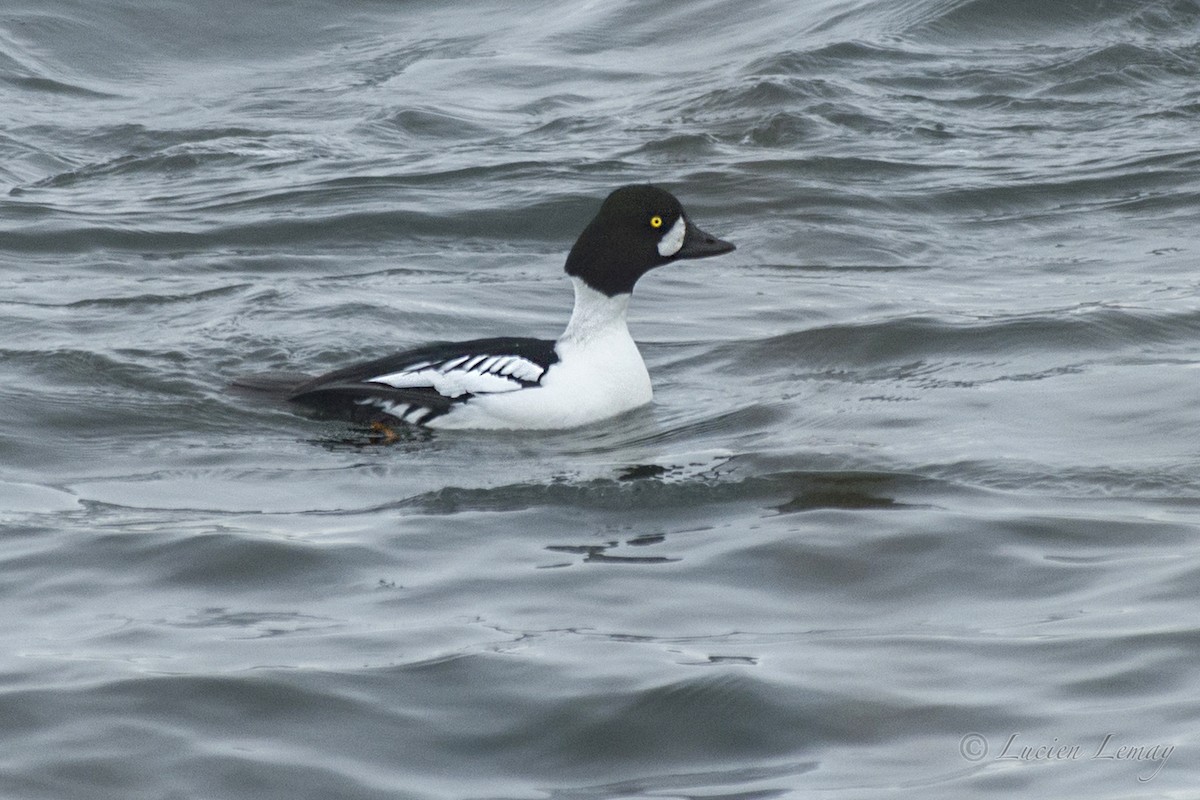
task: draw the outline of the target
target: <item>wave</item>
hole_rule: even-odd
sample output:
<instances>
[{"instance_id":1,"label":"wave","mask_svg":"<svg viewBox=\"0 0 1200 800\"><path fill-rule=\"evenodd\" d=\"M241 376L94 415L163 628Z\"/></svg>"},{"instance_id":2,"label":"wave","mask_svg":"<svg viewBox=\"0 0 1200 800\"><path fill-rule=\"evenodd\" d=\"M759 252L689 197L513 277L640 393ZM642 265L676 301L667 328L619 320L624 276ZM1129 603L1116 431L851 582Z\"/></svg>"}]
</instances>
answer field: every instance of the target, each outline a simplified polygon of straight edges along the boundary
<instances>
[{"instance_id":1,"label":"wave","mask_svg":"<svg viewBox=\"0 0 1200 800\"><path fill-rule=\"evenodd\" d=\"M1103 0L1086 3L1046 3L1039 0L927 0L894 4L896 8L886 9L880 4L872 4L869 11L887 14L893 31L916 39L946 45L976 45L989 42L1076 40L1081 36L1110 37L1117 33L1148 35L1194 29L1200 20L1200 9L1193 0Z\"/></svg>"},{"instance_id":2,"label":"wave","mask_svg":"<svg viewBox=\"0 0 1200 800\"><path fill-rule=\"evenodd\" d=\"M1171 312L1092 305L1047 311L964 321L926 317L899 318L876 322L830 325L761 339L715 346L709 353L691 358L701 362L719 361L733 374L749 374L799 364L814 366L846 365L848 378L858 368L971 358L983 359L1031 354L1068 354L1083 359L1114 353L1134 354L1166 347L1188 348L1200 339L1200 311Z\"/></svg>"}]
</instances>

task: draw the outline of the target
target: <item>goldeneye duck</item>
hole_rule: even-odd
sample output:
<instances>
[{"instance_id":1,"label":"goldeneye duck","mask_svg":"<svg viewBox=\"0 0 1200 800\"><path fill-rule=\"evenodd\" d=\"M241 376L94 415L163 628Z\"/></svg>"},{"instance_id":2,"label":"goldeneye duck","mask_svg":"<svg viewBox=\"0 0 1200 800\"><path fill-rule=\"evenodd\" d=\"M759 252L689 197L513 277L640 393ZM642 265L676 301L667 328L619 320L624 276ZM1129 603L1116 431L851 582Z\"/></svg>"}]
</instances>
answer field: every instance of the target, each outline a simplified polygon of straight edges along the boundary
<instances>
[{"instance_id":1,"label":"goldeneye duck","mask_svg":"<svg viewBox=\"0 0 1200 800\"><path fill-rule=\"evenodd\" d=\"M679 201L669 192L650 185L630 185L612 191L571 249L564 268L574 285L574 309L563 334L555 341L528 338L490 338L428 345L334 371L299 385L288 399L327 415L386 425L400 422L435 428L512 429L566 429L599 421L647 404L652 398L651 382L643 360L626 326L627 309L634 285L646 272L674 261L720 255L735 250L734 245L702 231L689 220Z\"/></svg>"}]
</instances>

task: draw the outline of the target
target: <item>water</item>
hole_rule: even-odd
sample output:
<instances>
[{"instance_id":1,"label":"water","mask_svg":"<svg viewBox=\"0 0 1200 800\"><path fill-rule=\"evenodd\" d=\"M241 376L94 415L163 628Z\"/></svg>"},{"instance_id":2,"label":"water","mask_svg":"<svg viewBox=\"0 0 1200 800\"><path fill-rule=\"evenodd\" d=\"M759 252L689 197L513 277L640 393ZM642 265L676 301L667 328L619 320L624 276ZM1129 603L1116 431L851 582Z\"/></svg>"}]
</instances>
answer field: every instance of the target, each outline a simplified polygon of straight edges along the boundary
<instances>
[{"instance_id":1,"label":"water","mask_svg":"<svg viewBox=\"0 0 1200 800\"><path fill-rule=\"evenodd\" d=\"M1196 231L1200 222L1200 4L1190 1L861 0L570 4L316 2L10 0L0 12L0 713L0 795L17 798L1139 797L1191 796L1200 781L1199 695L1200 477L1195 418L1200 315ZM738 244L736 254L657 271L640 284L630 320L657 385L654 406L580 431L546 434L446 432L377 445L366 432L227 393L238 374L283 369L318 371L433 339L559 334L571 300L560 266L574 236L614 186L651 180L675 190L701 226Z\"/></svg>"}]
</instances>

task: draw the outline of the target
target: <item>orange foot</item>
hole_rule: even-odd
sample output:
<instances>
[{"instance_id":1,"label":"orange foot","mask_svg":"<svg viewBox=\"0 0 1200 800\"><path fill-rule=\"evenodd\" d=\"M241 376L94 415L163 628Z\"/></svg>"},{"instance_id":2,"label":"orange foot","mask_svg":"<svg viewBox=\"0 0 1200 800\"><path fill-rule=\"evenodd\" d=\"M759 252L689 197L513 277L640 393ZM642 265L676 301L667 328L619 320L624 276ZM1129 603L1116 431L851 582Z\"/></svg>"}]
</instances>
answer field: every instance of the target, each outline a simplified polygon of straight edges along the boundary
<instances>
[{"instance_id":1,"label":"orange foot","mask_svg":"<svg viewBox=\"0 0 1200 800\"><path fill-rule=\"evenodd\" d=\"M398 441L399 437L391 427L384 423L379 421L371 422L371 431L381 437L381 443L386 444L391 444Z\"/></svg>"}]
</instances>

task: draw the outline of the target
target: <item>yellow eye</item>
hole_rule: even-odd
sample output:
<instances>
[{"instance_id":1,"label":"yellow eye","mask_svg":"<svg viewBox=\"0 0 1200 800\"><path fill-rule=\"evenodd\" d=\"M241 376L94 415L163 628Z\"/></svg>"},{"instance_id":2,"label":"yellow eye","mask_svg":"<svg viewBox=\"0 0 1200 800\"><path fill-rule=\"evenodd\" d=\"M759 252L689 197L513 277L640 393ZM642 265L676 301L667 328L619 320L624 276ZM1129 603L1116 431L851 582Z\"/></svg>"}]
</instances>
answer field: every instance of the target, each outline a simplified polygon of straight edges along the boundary
<instances>
[{"instance_id":1,"label":"yellow eye","mask_svg":"<svg viewBox=\"0 0 1200 800\"><path fill-rule=\"evenodd\" d=\"M654 228L660 228L663 224L663 219L659 216L655 215L650 220L650 225Z\"/></svg>"}]
</instances>

